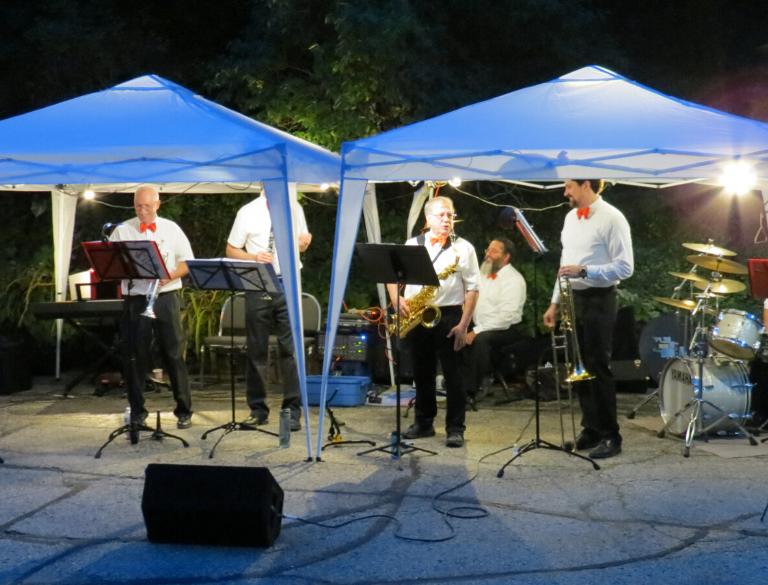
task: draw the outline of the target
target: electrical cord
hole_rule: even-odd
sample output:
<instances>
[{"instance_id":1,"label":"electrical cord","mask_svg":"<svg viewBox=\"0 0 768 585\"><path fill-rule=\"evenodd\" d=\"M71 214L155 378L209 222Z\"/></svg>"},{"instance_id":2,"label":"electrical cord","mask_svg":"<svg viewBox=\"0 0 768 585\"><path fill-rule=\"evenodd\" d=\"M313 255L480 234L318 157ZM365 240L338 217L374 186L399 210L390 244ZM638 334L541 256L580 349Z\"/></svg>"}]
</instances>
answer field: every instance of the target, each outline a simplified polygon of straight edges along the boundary
<instances>
[{"instance_id":1,"label":"electrical cord","mask_svg":"<svg viewBox=\"0 0 768 585\"><path fill-rule=\"evenodd\" d=\"M381 518L393 521L398 525L394 536L400 539L415 542L435 543L448 541L456 536L456 528L450 523L449 518L470 519L476 519L485 518L491 514L488 510L480 506L456 506L447 510L442 510L437 506L437 502L442 496L466 486L476 479L479 474L479 466L487 458L516 447L533 420L536 413L533 413L521 431L513 446L504 448L485 455L478 460L475 472L472 477L450 488L439 493L432 498L431 504L433 509L441 515L444 522L450 530L450 534L444 537L436 538L425 538L411 537L400 534L402 524L395 516L383 514L374 514L352 519L341 523L332 525L305 519L300 517L283 514L281 518L293 520L306 524L332 529L341 528L352 523L370 519Z\"/></svg>"}]
</instances>

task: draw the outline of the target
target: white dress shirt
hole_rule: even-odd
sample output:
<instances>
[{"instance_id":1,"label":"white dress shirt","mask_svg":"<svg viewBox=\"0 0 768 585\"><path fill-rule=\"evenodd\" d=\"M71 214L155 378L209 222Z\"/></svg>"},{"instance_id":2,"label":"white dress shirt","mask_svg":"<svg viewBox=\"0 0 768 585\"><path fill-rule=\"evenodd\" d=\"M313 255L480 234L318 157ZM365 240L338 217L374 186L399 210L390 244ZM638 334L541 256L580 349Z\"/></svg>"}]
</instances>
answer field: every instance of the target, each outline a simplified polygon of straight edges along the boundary
<instances>
[{"instance_id":1,"label":"white dress shirt","mask_svg":"<svg viewBox=\"0 0 768 585\"><path fill-rule=\"evenodd\" d=\"M152 241L156 242L168 272L172 273L181 262L195 259L189 240L181 229L175 222L157 216L154 222L157 228L154 232L149 229L142 233L140 229L141 221L137 218L133 218L119 225L112 233L110 239L112 241ZM130 295L147 295L154 280L133 280L134 286L129 290L129 280L123 280L121 286L123 296ZM177 278L160 288L159 292L168 292L182 288L181 278Z\"/></svg>"},{"instance_id":2,"label":"white dress shirt","mask_svg":"<svg viewBox=\"0 0 768 585\"><path fill-rule=\"evenodd\" d=\"M522 275L511 265L507 264L498 271L495 279L489 278L491 268L485 263L480 271L479 288L479 296L473 317L474 327L473 331L478 334L484 331L495 330L507 330L510 326L522 322L523 310L526 299L526 283Z\"/></svg>"},{"instance_id":3,"label":"white dress shirt","mask_svg":"<svg viewBox=\"0 0 768 585\"><path fill-rule=\"evenodd\" d=\"M272 223L268 208L266 195L262 195L244 206L239 210L227 241L232 246L236 248L244 248L248 254L256 254L260 252L268 252ZM295 236L302 235L309 233L303 209L300 205L292 205L293 230ZM277 275L282 275L276 249L271 252L274 258L273 266ZM303 267L300 262L299 267Z\"/></svg>"},{"instance_id":4,"label":"white dress shirt","mask_svg":"<svg viewBox=\"0 0 768 585\"><path fill-rule=\"evenodd\" d=\"M438 275L449 266L454 263L458 254L459 262L454 272L446 280L440 281L441 286L436 293L432 303L438 307L443 306L463 305L465 298L465 291L478 290L479 268L476 254L473 246L467 241L458 237L451 247L442 252L433 265ZM442 248L439 242L431 244L430 239L434 235L431 231L425 234L426 238L425 245L430 257L434 261ZM407 285L405 291L405 299L410 298L421 290L423 286L415 285ZM407 240L406 245L418 245L417 238Z\"/></svg>"},{"instance_id":5,"label":"white dress shirt","mask_svg":"<svg viewBox=\"0 0 768 585\"><path fill-rule=\"evenodd\" d=\"M587 278L571 278L571 286L575 291L593 287L606 288L615 285L633 275L634 263L630 227L626 219L618 209L599 198L589 206L589 213L587 218L578 219L576 209L572 209L566 216L561 236L562 247L561 266L574 265L587 267ZM556 280L551 303L560 303L560 290Z\"/></svg>"}]
</instances>

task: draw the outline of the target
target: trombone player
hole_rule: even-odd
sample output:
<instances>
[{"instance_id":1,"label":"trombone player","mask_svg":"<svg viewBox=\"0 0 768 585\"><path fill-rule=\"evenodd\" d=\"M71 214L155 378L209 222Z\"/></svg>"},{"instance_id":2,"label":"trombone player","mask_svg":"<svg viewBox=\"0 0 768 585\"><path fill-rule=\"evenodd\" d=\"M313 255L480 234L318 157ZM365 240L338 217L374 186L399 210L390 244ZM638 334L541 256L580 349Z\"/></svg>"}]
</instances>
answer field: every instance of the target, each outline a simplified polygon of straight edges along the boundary
<instances>
[{"instance_id":1,"label":"trombone player","mask_svg":"<svg viewBox=\"0 0 768 585\"><path fill-rule=\"evenodd\" d=\"M128 281L122 281L122 293L125 305L121 320L121 329L124 348L126 379L132 422L143 423L149 413L144 407L144 390L149 354L149 348L153 330L157 339L164 368L168 372L170 383L177 405L174 412L179 430L191 427L191 399L187 368L183 357L184 339L180 316L180 300L181 278L189 272L185 261L195 259L189 241L179 226L175 222L156 216L161 203L157 190L150 186L143 186L136 191L134 197L135 217L121 224L113 231L110 241L155 241L171 278L157 283L145 280L135 280L131 288ZM159 287L152 307L148 307L148 295L152 293L153 286ZM148 318L148 314L153 312L156 318Z\"/></svg>"},{"instance_id":2,"label":"trombone player","mask_svg":"<svg viewBox=\"0 0 768 585\"><path fill-rule=\"evenodd\" d=\"M582 430L576 439L576 450L590 449L589 456L595 460L612 457L620 453L622 441L617 418L615 379L609 368L612 345L612 336L617 316L616 285L633 275L634 262L630 228L624 215L600 196L603 187L602 180L590 179L565 180L565 196L572 209L566 216L561 234L562 252L558 278L568 279L571 285L575 310L577 337L585 368L595 379L574 383L582 412ZM551 305L543 316L544 324L553 329L560 302L560 285L556 281Z\"/></svg>"}]
</instances>

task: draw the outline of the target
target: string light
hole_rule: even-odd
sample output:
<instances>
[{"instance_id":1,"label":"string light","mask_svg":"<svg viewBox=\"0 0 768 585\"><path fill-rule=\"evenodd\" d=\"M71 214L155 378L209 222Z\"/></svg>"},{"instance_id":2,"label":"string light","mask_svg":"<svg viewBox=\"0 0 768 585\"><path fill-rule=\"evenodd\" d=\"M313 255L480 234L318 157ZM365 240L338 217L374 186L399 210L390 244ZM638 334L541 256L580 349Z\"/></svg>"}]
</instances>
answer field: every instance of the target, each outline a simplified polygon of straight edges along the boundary
<instances>
[{"instance_id":1,"label":"string light","mask_svg":"<svg viewBox=\"0 0 768 585\"><path fill-rule=\"evenodd\" d=\"M86 189L82 194L83 198L87 200L91 200L95 199L95 192L90 189Z\"/></svg>"},{"instance_id":2,"label":"string light","mask_svg":"<svg viewBox=\"0 0 768 585\"><path fill-rule=\"evenodd\" d=\"M449 185L453 187L460 187L462 183L461 179L458 177L454 177L454 178L448 181Z\"/></svg>"}]
</instances>

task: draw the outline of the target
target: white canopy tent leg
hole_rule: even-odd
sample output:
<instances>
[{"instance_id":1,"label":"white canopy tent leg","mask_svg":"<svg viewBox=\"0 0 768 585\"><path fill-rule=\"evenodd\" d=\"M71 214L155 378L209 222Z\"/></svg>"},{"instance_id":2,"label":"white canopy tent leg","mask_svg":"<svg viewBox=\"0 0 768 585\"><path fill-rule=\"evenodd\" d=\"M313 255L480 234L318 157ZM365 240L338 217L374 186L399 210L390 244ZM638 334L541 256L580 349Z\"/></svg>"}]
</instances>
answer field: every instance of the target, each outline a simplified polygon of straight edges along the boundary
<instances>
[{"instance_id":1,"label":"white canopy tent leg","mask_svg":"<svg viewBox=\"0 0 768 585\"><path fill-rule=\"evenodd\" d=\"M381 243L381 237L380 222L378 212L375 184L370 183L366 189L363 204L363 213L367 236L368 243ZM387 297L386 288L384 284L378 282L377 289L380 306L386 315ZM395 386L395 379L394 368L392 360L388 359L391 386ZM392 356L391 338L387 337L386 341L387 355Z\"/></svg>"},{"instance_id":2,"label":"white canopy tent leg","mask_svg":"<svg viewBox=\"0 0 768 585\"><path fill-rule=\"evenodd\" d=\"M69 195L55 188L51 191L52 203L54 254L55 273L54 278L55 302L66 301L67 284L71 255L77 202L79 197L73 195ZM61 369L61 341L63 321L59 318L56 322L56 356L55 373L56 379L60 379Z\"/></svg>"},{"instance_id":3,"label":"white canopy tent leg","mask_svg":"<svg viewBox=\"0 0 768 585\"><path fill-rule=\"evenodd\" d=\"M290 319L294 347L295 359L298 374L304 417L308 458L311 459L311 432L309 422L305 359L303 337L303 318L301 308L301 296L302 292L299 263L299 252L292 207L297 204L296 184L281 180L263 181L264 190L267 198L277 253L280 260L284 292Z\"/></svg>"},{"instance_id":4,"label":"white canopy tent leg","mask_svg":"<svg viewBox=\"0 0 768 585\"><path fill-rule=\"evenodd\" d=\"M333 268L328 308L328 321L326 333L326 348L334 347L340 313L360 223L360 217L367 185L367 180L342 180L338 206L334 249ZM322 439L322 433L328 381L332 358L332 351L326 351L323 357L323 366L320 399L318 438L316 449L316 459L320 458Z\"/></svg>"}]
</instances>

